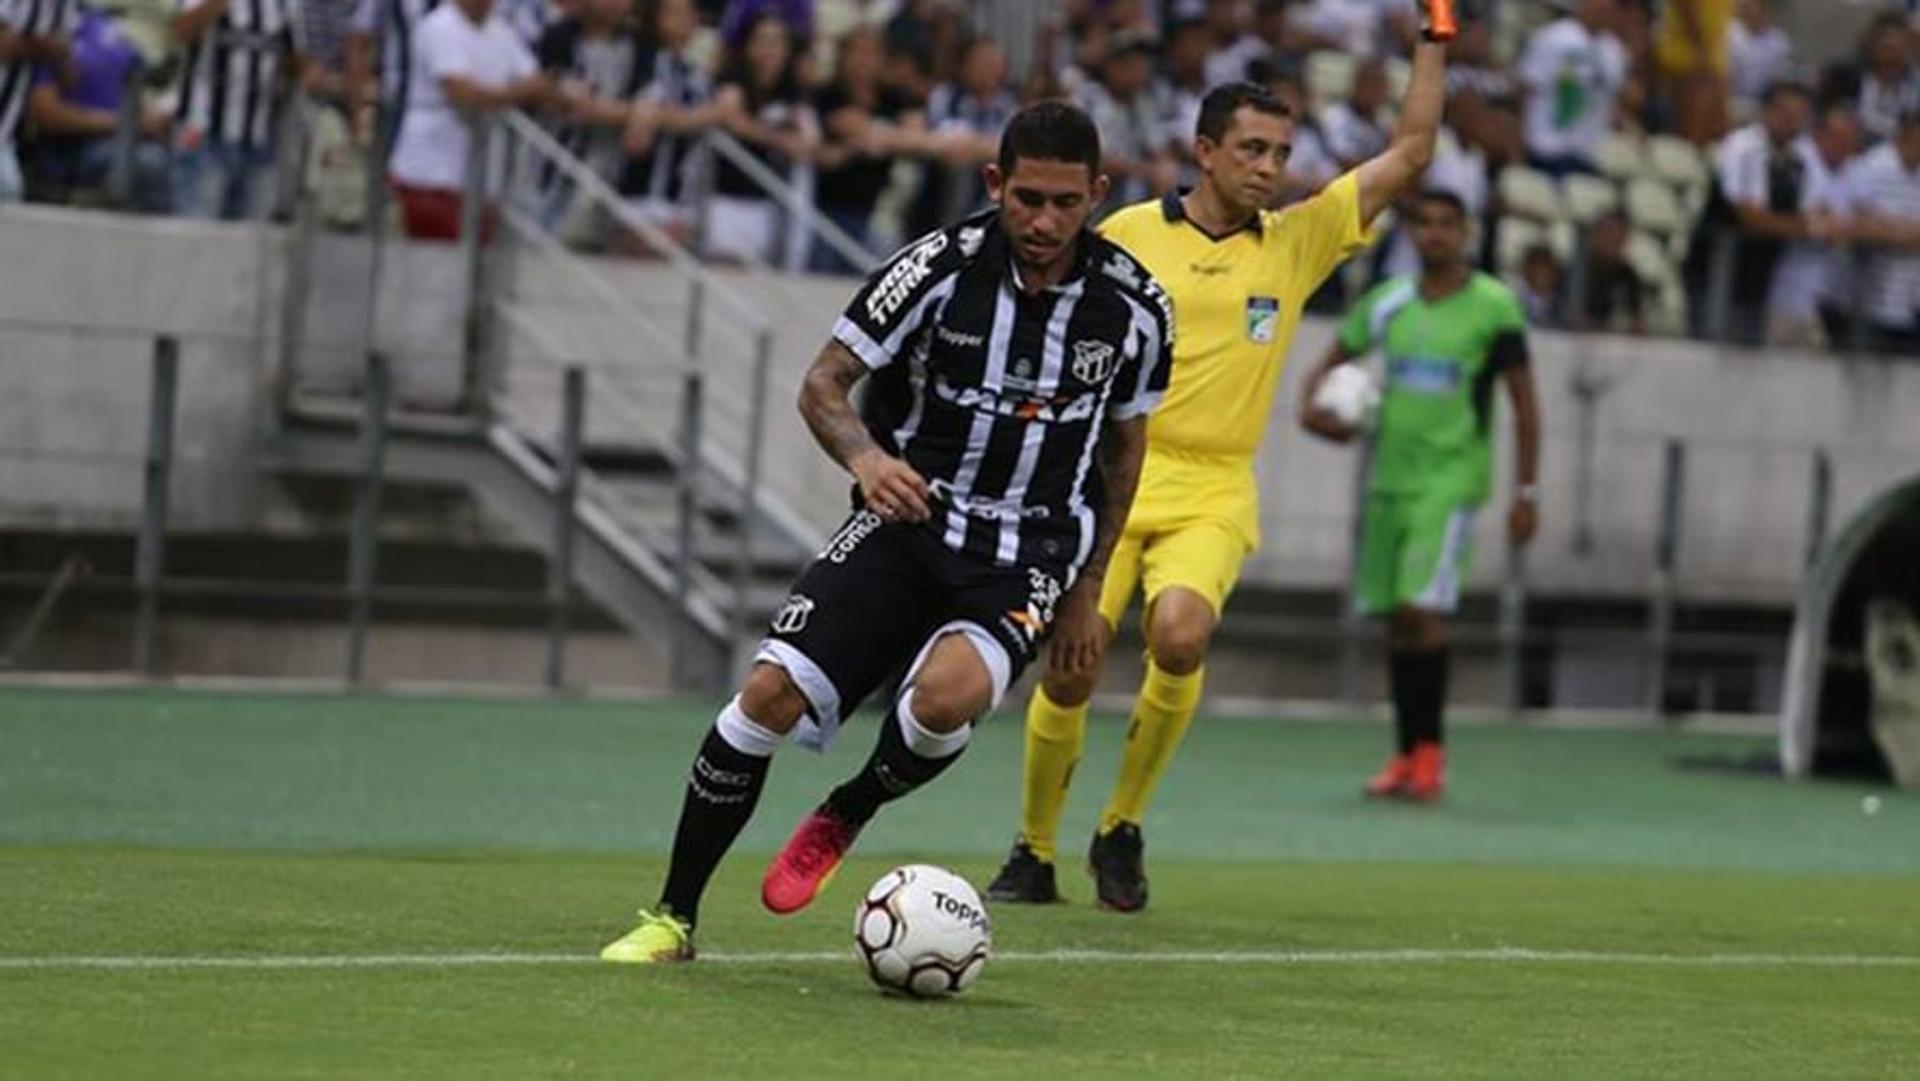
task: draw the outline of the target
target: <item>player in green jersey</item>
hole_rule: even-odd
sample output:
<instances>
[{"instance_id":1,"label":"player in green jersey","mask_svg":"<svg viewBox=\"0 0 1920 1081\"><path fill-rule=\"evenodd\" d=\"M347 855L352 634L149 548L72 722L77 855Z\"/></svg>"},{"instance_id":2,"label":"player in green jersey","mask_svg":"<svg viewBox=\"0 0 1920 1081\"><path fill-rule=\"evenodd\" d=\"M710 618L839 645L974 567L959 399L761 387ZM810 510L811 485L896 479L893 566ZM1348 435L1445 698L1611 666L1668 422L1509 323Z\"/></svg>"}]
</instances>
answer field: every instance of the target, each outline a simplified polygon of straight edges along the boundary
<instances>
[{"instance_id":1,"label":"player in green jersey","mask_svg":"<svg viewBox=\"0 0 1920 1081\"><path fill-rule=\"evenodd\" d=\"M1458 197L1433 190L1418 197L1409 231L1422 263L1420 275L1390 279L1371 290L1346 316L1333 349L1302 386L1299 419L1308 431L1340 443L1361 434L1314 401L1320 384L1332 370L1380 349L1386 358L1386 375L1366 504L1355 599L1366 614L1388 617L1390 679L1399 739L1398 751L1367 787L1368 796L1431 801L1441 794L1445 782L1442 725L1448 670L1449 625L1469 563L1473 516L1489 496L1495 382L1504 385L1511 400L1517 447L1516 484L1508 515L1508 537L1515 546L1527 544L1537 527L1540 418L1530 372L1523 306L1505 285L1473 268L1466 258L1467 215Z\"/></svg>"}]
</instances>

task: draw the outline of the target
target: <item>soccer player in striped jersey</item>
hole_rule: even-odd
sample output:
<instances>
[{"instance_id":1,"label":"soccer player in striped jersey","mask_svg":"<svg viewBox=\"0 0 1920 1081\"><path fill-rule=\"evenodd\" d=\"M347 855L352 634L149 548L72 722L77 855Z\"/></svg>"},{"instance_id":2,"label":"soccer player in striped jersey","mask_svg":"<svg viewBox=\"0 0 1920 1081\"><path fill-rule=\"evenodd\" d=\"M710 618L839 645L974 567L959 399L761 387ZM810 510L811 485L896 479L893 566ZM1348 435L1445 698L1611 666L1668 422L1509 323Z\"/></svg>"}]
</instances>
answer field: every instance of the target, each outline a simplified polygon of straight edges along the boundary
<instances>
[{"instance_id":1,"label":"soccer player in striped jersey","mask_svg":"<svg viewBox=\"0 0 1920 1081\"><path fill-rule=\"evenodd\" d=\"M693 761L660 905L601 954L610 962L651 963L691 960L699 904L710 876L753 812L775 750L797 728L801 743L822 748L860 702L903 668L906 673L865 765L801 823L762 879L762 904L780 914L809 905L878 808L927 784L955 762L969 741L972 722L991 710L1038 651L1061 605L1090 611L1131 502L1144 452L1147 417L1164 392L1171 360L1171 314L1158 286L1130 255L1083 227L1107 189L1097 131L1087 115L1063 103L1041 103L1012 117L985 180L997 206L915 241L878 269L852 301L804 381L800 409L821 445L857 481L856 510L795 584L763 640L743 689L720 713ZM864 418L850 402L855 385L873 378Z\"/></svg>"}]
</instances>

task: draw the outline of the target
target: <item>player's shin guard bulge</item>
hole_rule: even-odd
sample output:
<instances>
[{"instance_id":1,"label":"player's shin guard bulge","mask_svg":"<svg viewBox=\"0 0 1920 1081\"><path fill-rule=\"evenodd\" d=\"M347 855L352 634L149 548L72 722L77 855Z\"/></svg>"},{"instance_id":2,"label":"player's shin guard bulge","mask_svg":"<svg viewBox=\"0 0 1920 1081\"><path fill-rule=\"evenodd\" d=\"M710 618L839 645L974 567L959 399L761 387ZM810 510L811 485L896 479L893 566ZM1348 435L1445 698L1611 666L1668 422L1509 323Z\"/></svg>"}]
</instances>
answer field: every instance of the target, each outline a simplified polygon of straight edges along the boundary
<instances>
[{"instance_id":1,"label":"player's shin guard bulge","mask_svg":"<svg viewBox=\"0 0 1920 1081\"><path fill-rule=\"evenodd\" d=\"M1099 826L1103 834L1124 823L1143 823L1147 806L1172 760L1196 712L1204 683L1204 668L1178 675L1167 672L1149 657L1146 674L1129 729L1116 784Z\"/></svg>"},{"instance_id":2,"label":"player's shin guard bulge","mask_svg":"<svg viewBox=\"0 0 1920 1081\"><path fill-rule=\"evenodd\" d=\"M662 905L690 924L697 922L698 904L712 874L750 818L756 806L780 737L752 722L741 709L738 698L723 711L692 763L675 838L668 877L662 893Z\"/></svg>"},{"instance_id":3,"label":"player's shin guard bulge","mask_svg":"<svg viewBox=\"0 0 1920 1081\"><path fill-rule=\"evenodd\" d=\"M1071 706L1058 704L1042 687L1035 687L1026 715L1021 840L1035 859L1046 864L1055 861L1058 830L1072 778L1083 751L1089 706L1085 702Z\"/></svg>"}]
</instances>

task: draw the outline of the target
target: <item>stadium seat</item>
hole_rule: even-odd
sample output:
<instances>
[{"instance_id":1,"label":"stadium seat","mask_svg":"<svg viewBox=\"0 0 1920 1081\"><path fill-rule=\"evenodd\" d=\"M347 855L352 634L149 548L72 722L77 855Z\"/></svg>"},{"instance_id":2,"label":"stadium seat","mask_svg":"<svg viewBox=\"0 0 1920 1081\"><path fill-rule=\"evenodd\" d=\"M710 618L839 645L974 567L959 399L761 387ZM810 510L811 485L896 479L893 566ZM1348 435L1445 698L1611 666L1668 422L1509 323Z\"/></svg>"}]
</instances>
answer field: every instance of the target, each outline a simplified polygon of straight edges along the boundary
<instances>
[{"instance_id":1,"label":"stadium seat","mask_svg":"<svg viewBox=\"0 0 1920 1081\"><path fill-rule=\"evenodd\" d=\"M1565 215L1559 188L1551 176L1526 166L1514 165L1501 170L1498 180L1498 193L1508 211L1543 222L1556 221Z\"/></svg>"},{"instance_id":2,"label":"stadium seat","mask_svg":"<svg viewBox=\"0 0 1920 1081\"><path fill-rule=\"evenodd\" d=\"M1553 223L1546 229L1546 238L1558 258L1565 264L1570 265L1580 248L1580 230L1572 221L1562 220Z\"/></svg>"},{"instance_id":3,"label":"stadium seat","mask_svg":"<svg viewBox=\"0 0 1920 1081\"><path fill-rule=\"evenodd\" d=\"M1517 278L1521 263L1527 250L1546 239L1545 230L1539 225L1527 219L1513 216L1507 216L1500 219L1495 246L1496 267L1502 277Z\"/></svg>"},{"instance_id":4,"label":"stadium seat","mask_svg":"<svg viewBox=\"0 0 1920 1081\"><path fill-rule=\"evenodd\" d=\"M1647 153L1652 175L1678 188L1689 189L1706 185L1710 178L1710 168L1706 156L1691 143L1671 135L1656 135L1648 138Z\"/></svg>"},{"instance_id":5,"label":"stadium seat","mask_svg":"<svg viewBox=\"0 0 1920 1081\"><path fill-rule=\"evenodd\" d=\"M1315 101L1323 104L1346 99L1354 83L1357 61L1351 54L1329 50L1321 50L1308 55L1306 66L1306 80L1308 92Z\"/></svg>"},{"instance_id":6,"label":"stadium seat","mask_svg":"<svg viewBox=\"0 0 1920 1081\"><path fill-rule=\"evenodd\" d=\"M1641 143L1633 137L1619 134L1610 134L1600 144L1596 151L1595 162L1602 173L1617 182L1622 183L1651 173L1651 167Z\"/></svg>"},{"instance_id":7,"label":"stadium seat","mask_svg":"<svg viewBox=\"0 0 1920 1081\"><path fill-rule=\"evenodd\" d=\"M1641 277L1651 283L1662 284L1676 276L1667 247L1660 238L1651 233L1636 229L1630 234L1626 251L1628 262Z\"/></svg>"},{"instance_id":8,"label":"stadium seat","mask_svg":"<svg viewBox=\"0 0 1920 1081\"><path fill-rule=\"evenodd\" d=\"M1629 217L1638 228L1669 237L1685 234L1691 217L1668 185L1658 180L1641 179L1630 183L1627 192L1627 206Z\"/></svg>"},{"instance_id":9,"label":"stadium seat","mask_svg":"<svg viewBox=\"0 0 1920 1081\"><path fill-rule=\"evenodd\" d=\"M1589 223L1620 205L1619 191L1613 181L1596 177L1576 174L1566 177L1562 182L1562 192L1567 215L1571 220L1581 223Z\"/></svg>"}]
</instances>

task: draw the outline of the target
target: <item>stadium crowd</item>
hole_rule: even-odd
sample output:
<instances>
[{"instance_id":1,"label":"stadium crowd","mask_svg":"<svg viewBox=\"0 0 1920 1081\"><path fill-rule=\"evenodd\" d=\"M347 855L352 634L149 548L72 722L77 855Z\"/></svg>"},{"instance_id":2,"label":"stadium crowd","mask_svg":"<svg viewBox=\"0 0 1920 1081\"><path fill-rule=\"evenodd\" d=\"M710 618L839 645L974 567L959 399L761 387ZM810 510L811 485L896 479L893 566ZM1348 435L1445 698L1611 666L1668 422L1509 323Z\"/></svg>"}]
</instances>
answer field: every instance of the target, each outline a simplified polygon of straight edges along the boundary
<instances>
[{"instance_id":1,"label":"stadium crowd","mask_svg":"<svg viewBox=\"0 0 1920 1081\"><path fill-rule=\"evenodd\" d=\"M722 130L810 196L821 215L875 251L932 227L983 198L978 173L1008 116L1025 101L1066 97L1089 111L1101 130L1116 206L1188 183L1195 112L1207 86L1239 77L1268 83L1300 116L1285 197L1297 200L1385 145L1414 27L1413 4L1399 0L331 0L0 0L0 199L120 206L161 213L242 219L272 212L280 121L298 97L319 103L311 174L346 191L378 154L410 236L456 235L469 129L461 115L525 108L661 230L684 239L692 230L690 167L702 132ZM1814 70L1760 0L1460 0L1465 30L1452 51L1448 126L1427 184L1456 193L1479 222L1481 261L1519 288L1537 324L1563 328L1704 333L1750 343L1846 343L1920 357L1920 1L1880 14L1849 57ZM787 235L778 201L724 156L711 174L705 246L717 258L777 258ZM1412 248L1392 235L1357 280L1331 282L1320 306L1334 308L1370 275L1409 270ZM820 241L785 261L828 271L850 270L841 253ZM566 226L568 193L556 183L550 224ZM592 242L643 250L637 236L600 234Z\"/></svg>"}]
</instances>

